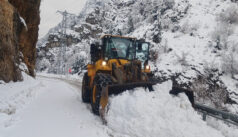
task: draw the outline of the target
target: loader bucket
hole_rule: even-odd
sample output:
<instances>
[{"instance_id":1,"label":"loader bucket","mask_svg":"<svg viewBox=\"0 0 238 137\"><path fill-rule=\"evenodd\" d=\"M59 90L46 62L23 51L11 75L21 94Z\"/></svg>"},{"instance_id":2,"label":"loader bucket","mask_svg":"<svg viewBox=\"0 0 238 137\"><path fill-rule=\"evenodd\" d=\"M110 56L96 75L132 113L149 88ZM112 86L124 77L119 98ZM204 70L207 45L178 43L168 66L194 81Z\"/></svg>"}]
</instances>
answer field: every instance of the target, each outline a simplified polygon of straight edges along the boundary
<instances>
[{"instance_id":1,"label":"loader bucket","mask_svg":"<svg viewBox=\"0 0 238 137\"><path fill-rule=\"evenodd\" d=\"M119 94L123 92L124 91L133 89L139 87L143 87L147 88L151 91L153 91L153 90L152 86L156 84L157 83L147 82L134 82L132 83L119 84L109 85L108 88L108 94L110 95L115 94Z\"/></svg>"},{"instance_id":2,"label":"loader bucket","mask_svg":"<svg viewBox=\"0 0 238 137\"><path fill-rule=\"evenodd\" d=\"M103 88L102 86L101 98L100 99L100 103L99 114L102 120L103 124L107 124L105 117L106 109L108 102L108 86L104 86Z\"/></svg>"}]
</instances>

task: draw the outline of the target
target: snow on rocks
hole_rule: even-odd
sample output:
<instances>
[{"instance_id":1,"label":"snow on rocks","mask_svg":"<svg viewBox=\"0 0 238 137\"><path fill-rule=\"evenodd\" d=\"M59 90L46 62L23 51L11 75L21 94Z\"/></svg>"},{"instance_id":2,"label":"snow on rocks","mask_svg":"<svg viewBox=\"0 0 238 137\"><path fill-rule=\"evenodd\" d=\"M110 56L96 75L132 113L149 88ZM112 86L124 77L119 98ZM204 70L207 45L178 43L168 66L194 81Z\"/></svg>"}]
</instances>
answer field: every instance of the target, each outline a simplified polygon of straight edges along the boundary
<instances>
[{"instance_id":1,"label":"snow on rocks","mask_svg":"<svg viewBox=\"0 0 238 137\"><path fill-rule=\"evenodd\" d=\"M26 29L27 31L28 29L28 28L24 19L22 18L24 17L20 17L21 22L22 22Z\"/></svg>"},{"instance_id":2,"label":"snow on rocks","mask_svg":"<svg viewBox=\"0 0 238 137\"><path fill-rule=\"evenodd\" d=\"M206 124L192 107L190 103L185 94L180 94L179 97L174 97L169 94L169 91L172 87L172 82L171 81L158 85L154 86L155 92L146 91L142 88L139 88L134 91L125 92L120 95L113 97L110 101L110 108L106 117L108 122L108 126L111 130L115 132L115 137L120 136L153 137L159 136L162 137L186 137L210 137L214 136L219 137L223 136L220 132L210 127Z\"/></svg>"}]
</instances>

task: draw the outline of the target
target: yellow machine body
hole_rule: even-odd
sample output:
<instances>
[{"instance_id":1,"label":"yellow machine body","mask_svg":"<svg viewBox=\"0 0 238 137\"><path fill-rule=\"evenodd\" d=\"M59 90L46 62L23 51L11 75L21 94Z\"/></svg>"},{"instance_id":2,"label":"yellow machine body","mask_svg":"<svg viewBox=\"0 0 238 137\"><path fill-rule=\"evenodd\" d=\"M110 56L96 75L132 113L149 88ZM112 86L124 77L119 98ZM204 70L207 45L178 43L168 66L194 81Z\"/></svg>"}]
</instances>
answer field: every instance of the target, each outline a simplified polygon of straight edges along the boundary
<instances>
[{"instance_id":1,"label":"yellow machine body","mask_svg":"<svg viewBox=\"0 0 238 137\"><path fill-rule=\"evenodd\" d=\"M100 72L101 73L106 73L112 75L112 64L115 63L118 68L120 68L124 66L124 65L129 63L130 61L122 59L119 59L119 62L118 59L111 59L107 61L106 61L102 59L101 59L99 60L94 64L88 64L87 67L88 75L90 78L90 86L91 90L93 88L93 84L94 78L96 74L96 73ZM144 68L142 71L142 72L147 73L151 73L150 67L149 69ZM106 65L102 65L104 64L101 62L106 62Z\"/></svg>"},{"instance_id":2,"label":"yellow machine body","mask_svg":"<svg viewBox=\"0 0 238 137\"><path fill-rule=\"evenodd\" d=\"M109 35L105 35L101 38L104 44L101 46L91 45L90 53L92 62L87 65L87 70L86 74L83 79L82 90L82 98L84 102L91 102L93 112L103 117L108 101L108 96L111 94L117 94L128 89L132 89L136 87L151 87L152 85L149 79L149 74L151 74L150 68L148 65L148 61L144 63L134 57L134 52L129 52L128 49L123 51L126 51L126 56L130 56L132 58L126 58L128 59L120 58L119 54L118 57L112 57L113 54L108 57L104 54L108 51L108 47L111 43L110 38L118 38L120 42L125 42L125 45L129 45L130 42L130 50L136 51L135 43L137 42L135 38L121 36ZM116 50L112 52L117 51L116 43L111 49Z\"/></svg>"}]
</instances>

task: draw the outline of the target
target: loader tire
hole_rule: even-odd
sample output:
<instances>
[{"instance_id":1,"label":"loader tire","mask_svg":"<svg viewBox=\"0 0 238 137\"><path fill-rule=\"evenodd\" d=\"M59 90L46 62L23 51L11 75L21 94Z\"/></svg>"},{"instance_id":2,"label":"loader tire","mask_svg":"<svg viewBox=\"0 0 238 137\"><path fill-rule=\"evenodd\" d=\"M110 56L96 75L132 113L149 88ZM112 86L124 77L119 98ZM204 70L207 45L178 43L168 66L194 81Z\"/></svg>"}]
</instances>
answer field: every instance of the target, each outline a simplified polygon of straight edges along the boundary
<instances>
[{"instance_id":1,"label":"loader tire","mask_svg":"<svg viewBox=\"0 0 238 137\"><path fill-rule=\"evenodd\" d=\"M91 92L91 103L92 111L94 114L99 115L100 101L101 97L102 87L105 86L112 84L112 81L110 75L106 74L99 73L95 76L93 84L93 88Z\"/></svg>"},{"instance_id":2,"label":"loader tire","mask_svg":"<svg viewBox=\"0 0 238 137\"><path fill-rule=\"evenodd\" d=\"M86 73L84 73L82 85L82 92L81 90L82 95L81 98L82 96L82 101L86 103L89 103L90 101L90 95L89 84L90 82L87 71Z\"/></svg>"}]
</instances>

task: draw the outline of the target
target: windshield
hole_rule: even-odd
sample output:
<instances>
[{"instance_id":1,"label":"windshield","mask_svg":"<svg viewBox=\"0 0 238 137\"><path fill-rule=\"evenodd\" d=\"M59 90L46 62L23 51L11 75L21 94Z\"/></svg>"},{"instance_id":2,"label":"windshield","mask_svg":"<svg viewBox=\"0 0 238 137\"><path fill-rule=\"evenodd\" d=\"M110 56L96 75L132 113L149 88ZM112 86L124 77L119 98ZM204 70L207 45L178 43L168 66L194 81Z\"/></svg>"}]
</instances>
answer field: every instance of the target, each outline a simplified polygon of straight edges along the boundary
<instances>
[{"instance_id":1,"label":"windshield","mask_svg":"<svg viewBox=\"0 0 238 137\"><path fill-rule=\"evenodd\" d=\"M149 43L141 43L137 42L136 51L136 58L142 62L143 65L148 59L149 55Z\"/></svg>"},{"instance_id":2,"label":"windshield","mask_svg":"<svg viewBox=\"0 0 238 137\"><path fill-rule=\"evenodd\" d=\"M123 59L132 60L134 57L135 52L133 47L134 42L132 40L124 38L110 37L112 38L107 38L105 42L105 48L106 52L105 53L105 57L109 58L110 59L116 58Z\"/></svg>"}]
</instances>

